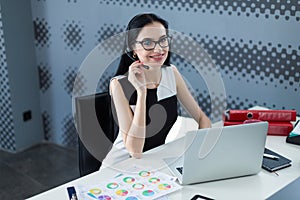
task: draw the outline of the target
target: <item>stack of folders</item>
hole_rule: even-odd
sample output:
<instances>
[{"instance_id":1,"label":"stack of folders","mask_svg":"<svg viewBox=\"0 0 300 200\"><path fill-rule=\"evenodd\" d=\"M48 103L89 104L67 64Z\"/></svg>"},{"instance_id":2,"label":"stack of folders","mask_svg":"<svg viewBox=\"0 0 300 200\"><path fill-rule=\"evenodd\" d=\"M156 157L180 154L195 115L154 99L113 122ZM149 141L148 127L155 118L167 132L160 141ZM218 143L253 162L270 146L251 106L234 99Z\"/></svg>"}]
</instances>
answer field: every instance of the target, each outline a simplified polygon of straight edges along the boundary
<instances>
[{"instance_id":1,"label":"stack of folders","mask_svg":"<svg viewBox=\"0 0 300 200\"><path fill-rule=\"evenodd\" d=\"M273 172L287 167L291 166L291 160L269 149L265 148L264 155L263 159L262 168L267 170L271 172Z\"/></svg>"},{"instance_id":2,"label":"stack of folders","mask_svg":"<svg viewBox=\"0 0 300 200\"><path fill-rule=\"evenodd\" d=\"M224 113L223 118L224 126L236 125L240 124L247 123L262 121L268 121L269 125L268 130L268 135L288 136L289 134L293 129L293 125L290 121L296 121L296 110L226 110Z\"/></svg>"}]
</instances>

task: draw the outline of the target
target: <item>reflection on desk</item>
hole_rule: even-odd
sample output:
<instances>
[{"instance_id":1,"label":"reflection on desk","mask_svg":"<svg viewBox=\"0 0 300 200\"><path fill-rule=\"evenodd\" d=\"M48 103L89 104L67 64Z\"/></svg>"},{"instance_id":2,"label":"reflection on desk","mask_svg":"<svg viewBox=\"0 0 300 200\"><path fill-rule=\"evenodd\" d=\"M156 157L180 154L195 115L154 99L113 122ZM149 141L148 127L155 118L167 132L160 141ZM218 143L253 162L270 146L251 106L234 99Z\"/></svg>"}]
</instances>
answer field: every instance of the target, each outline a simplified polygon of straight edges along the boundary
<instances>
[{"instance_id":1,"label":"reflection on desk","mask_svg":"<svg viewBox=\"0 0 300 200\"><path fill-rule=\"evenodd\" d=\"M266 200L281 200L285 199L292 200L299 200L300 198L300 189L299 191L300 185L300 177L296 179L296 180L289 184L285 187L279 191L274 194L269 198Z\"/></svg>"}]
</instances>

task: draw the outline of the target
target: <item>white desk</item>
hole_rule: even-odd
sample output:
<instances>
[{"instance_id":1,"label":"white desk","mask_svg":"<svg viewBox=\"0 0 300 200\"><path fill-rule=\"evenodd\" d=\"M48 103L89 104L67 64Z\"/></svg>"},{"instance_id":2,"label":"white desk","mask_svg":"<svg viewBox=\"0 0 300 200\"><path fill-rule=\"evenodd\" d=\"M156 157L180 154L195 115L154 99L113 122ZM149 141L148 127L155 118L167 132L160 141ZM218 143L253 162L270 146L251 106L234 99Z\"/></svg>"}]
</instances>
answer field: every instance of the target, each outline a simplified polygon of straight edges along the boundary
<instances>
[{"instance_id":1,"label":"white desk","mask_svg":"<svg viewBox=\"0 0 300 200\"><path fill-rule=\"evenodd\" d=\"M268 136L267 138L266 147L279 153L291 159L292 161L292 166L278 171L279 176L268 172L262 169L260 173L256 175L211 182L185 186L180 190L169 195L169 199L191 199L196 194L200 194L217 199L247 199L256 200L265 199L291 182L300 176L300 146L289 144L284 141L286 137L276 136ZM129 159L119 164L115 168L122 169L127 169L133 164L145 166L150 166L155 169L160 169L160 171L170 174L170 173L162 160L163 157L169 157L177 153L180 149L182 140L175 140L175 141L151 150L144 154L143 159ZM68 186L79 185L90 183L97 183L97 181L102 181L112 177L118 172L118 170L107 168L100 172L96 172L84 177L75 180L38 195L29 199L34 200L39 200L68 199L67 188Z\"/></svg>"}]
</instances>

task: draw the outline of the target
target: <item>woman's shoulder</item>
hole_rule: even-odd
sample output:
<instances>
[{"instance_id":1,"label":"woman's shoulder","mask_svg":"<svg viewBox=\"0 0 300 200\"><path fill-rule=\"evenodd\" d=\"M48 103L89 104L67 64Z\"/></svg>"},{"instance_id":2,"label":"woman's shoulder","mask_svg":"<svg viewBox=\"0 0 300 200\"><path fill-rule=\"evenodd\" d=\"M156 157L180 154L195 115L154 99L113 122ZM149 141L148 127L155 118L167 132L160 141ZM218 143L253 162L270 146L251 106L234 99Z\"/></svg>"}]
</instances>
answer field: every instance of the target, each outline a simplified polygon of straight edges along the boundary
<instances>
[{"instance_id":1,"label":"woman's shoulder","mask_svg":"<svg viewBox=\"0 0 300 200\"><path fill-rule=\"evenodd\" d=\"M120 89L122 88L121 85L122 80L126 79L126 76L124 75L117 75L119 76L115 76L110 79L110 83L109 86L110 90L110 94L112 94L111 91L117 89L117 88Z\"/></svg>"},{"instance_id":2,"label":"woman's shoulder","mask_svg":"<svg viewBox=\"0 0 300 200\"><path fill-rule=\"evenodd\" d=\"M177 84L181 82L182 76L182 75L178 69L175 65L171 64L169 68L169 69L172 73L173 79L174 79L174 83L176 86L174 87L177 87Z\"/></svg>"},{"instance_id":3,"label":"woman's shoulder","mask_svg":"<svg viewBox=\"0 0 300 200\"><path fill-rule=\"evenodd\" d=\"M129 81L127 76L123 75L119 75L112 78L111 77L110 86L110 94L112 94L111 91L113 90L125 93L126 96L128 92L132 94L132 91L134 91L134 87L132 85Z\"/></svg>"},{"instance_id":4,"label":"woman's shoulder","mask_svg":"<svg viewBox=\"0 0 300 200\"><path fill-rule=\"evenodd\" d=\"M167 73L173 73L176 72L174 73L179 73L179 72L176 66L172 64L169 64L171 65L161 68Z\"/></svg>"},{"instance_id":5,"label":"woman's shoulder","mask_svg":"<svg viewBox=\"0 0 300 200\"><path fill-rule=\"evenodd\" d=\"M119 75L112 77L110 80L110 84L121 83L125 81L128 81L128 77L124 75Z\"/></svg>"},{"instance_id":6,"label":"woman's shoulder","mask_svg":"<svg viewBox=\"0 0 300 200\"><path fill-rule=\"evenodd\" d=\"M120 80L128 77L124 75L119 75L112 77L110 80L110 81L115 80Z\"/></svg>"},{"instance_id":7,"label":"woman's shoulder","mask_svg":"<svg viewBox=\"0 0 300 200\"><path fill-rule=\"evenodd\" d=\"M176 66L172 64L170 64L170 70L171 68L173 72L178 73L179 73L179 72Z\"/></svg>"},{"instance_id":8,"label":"woman's shoulder","mask_svg":"<svg viewBox=\"0 0 300 200\"><path fill-rule=\"evenodd\" d=\"M180 73L175 65L171 64L169 64L171 65L164 68L166 74L168 74L176 77L176 75L177 77Z\"/></svg>"}]
</instances>

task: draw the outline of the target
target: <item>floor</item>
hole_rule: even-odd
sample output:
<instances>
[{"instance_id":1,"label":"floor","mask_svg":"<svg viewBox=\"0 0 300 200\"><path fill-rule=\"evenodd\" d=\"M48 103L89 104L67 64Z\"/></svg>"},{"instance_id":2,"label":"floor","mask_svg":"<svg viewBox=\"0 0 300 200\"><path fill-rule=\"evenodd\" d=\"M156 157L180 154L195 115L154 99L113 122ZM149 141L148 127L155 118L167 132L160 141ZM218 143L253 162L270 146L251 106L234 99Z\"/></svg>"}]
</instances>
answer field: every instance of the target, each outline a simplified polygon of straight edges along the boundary
<instances>
[{"instance_id":1,"label":"floor","mask_svg":"<svg viewBox=\"0 0 300 200\"><path fill-rule=\"evenodd\" d=\"M68 149L52 144L41 144L16 154L3 151L0 150L0 200L13 200L24 199L30 197L79 177L77 151L73 149Z\"/></svg>"}]
</instances>

